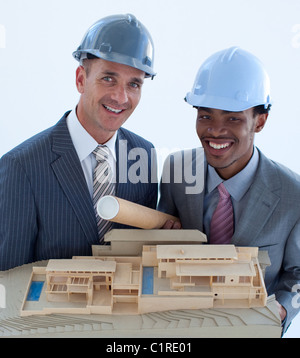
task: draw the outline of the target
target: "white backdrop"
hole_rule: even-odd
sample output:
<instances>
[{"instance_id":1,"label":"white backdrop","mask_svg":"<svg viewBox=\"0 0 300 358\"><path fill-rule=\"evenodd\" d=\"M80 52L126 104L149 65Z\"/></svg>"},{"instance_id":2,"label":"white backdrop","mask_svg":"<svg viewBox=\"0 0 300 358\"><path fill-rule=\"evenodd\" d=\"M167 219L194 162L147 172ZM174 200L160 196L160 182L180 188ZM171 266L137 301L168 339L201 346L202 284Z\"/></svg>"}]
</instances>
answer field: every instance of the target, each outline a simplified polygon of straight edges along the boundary
<instances>
[{"instance_id":1,"label":"white backdrop","mask_svg":"<svg viewBox=\"0 0 300 358\"><path fill-rule=\"evenodd\" d=\"M142 99L138 107L125 126L153 142L158 149L160 167L167 152L179 149L200 146L195 130L196 111L182 100L192 86L197 71L201 63L214 52L232 46L239 46L259 57L265 64L271 79L272 95L274 102L266 127L256 137L256 145L269 157L300 173L300 165L298 144L300 131L300 108L299 104L300 85L300 0L209 0L109 0L0 0L0 156L34 134L55 124L65 112L75 106L79 97L75 85L75 72L77 65L71 54L78 46L87 28L101 17L121 13L133 13L149 29L155 44L155 68L157 75L155 80L145 80ZM298 315L285 337L300 337L300 317Z\"/></svg>"}]
</instances>

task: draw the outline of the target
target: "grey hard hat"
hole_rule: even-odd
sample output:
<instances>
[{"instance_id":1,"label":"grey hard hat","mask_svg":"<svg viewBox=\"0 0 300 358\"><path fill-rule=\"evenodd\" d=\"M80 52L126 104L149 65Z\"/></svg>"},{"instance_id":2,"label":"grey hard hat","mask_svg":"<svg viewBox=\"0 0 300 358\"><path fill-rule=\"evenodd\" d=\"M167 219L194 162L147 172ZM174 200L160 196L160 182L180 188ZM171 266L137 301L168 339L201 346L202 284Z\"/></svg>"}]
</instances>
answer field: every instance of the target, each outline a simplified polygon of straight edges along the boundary
<instances>
[{"instance_id":1,"label":"grey hard hat","mask_svg":"<svg viewBox=\"0 0 300 358\"><path fill-rule=\"evenodd\" d=\"M73 54L76 60L80 61L84 58L89 58L90 55L109 61L115 62L133 67L145 72L147 77L153 77L157 74L153 71L154 53L154 45L150 34L143 24L137 20L135 16L130 14L124 15L115 15L106 17L98 21L88 29L80 45Z\"/></svg>"}]
</instances>

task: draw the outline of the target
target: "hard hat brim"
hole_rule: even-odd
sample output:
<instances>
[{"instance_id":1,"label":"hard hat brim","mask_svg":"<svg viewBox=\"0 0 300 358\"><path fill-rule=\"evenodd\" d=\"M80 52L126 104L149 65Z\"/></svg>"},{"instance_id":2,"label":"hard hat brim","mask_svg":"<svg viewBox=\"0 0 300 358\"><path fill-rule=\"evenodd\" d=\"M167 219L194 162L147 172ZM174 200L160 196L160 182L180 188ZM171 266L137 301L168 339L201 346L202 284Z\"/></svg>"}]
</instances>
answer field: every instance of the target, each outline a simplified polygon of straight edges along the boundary
<instances>
[{"instance_id":1,"label":"hard hat brim","mask_svg":"<svg viewBox=\"0 0 300 358\"><path fill-rule=\"evenodd\" d=\"M266 100L266 102L262 103L259 101L247 102L249 101L242 102L242 101L230 98L211 96L206 94L200 95L195 95L191 92L188 92L184 100L189 104L195 107L202 107L216 109L233 112L240 112L259 105L263 105L266 107L272 104L271 101Z\"/></svg>"},{"instance_id":2,"label":"hard hat brim","mask_svg":"<svg viewBox=\"0 0 300 358\"><path fill-rule=\"evenodd\" d=\"M72 55L76 60L80 61L82 55L85 54L90 54L97 58L112 62L123 64L140 70L144 72L145 72L145 77L153 77L157 74L152 70L152 68L144 64L143 64L139 61L137 59L116 53L113 52L109 53L101 53L101 52L97 50L92 49L90 50L80 50L74 51Z\"/></svg>"}]
</instances>

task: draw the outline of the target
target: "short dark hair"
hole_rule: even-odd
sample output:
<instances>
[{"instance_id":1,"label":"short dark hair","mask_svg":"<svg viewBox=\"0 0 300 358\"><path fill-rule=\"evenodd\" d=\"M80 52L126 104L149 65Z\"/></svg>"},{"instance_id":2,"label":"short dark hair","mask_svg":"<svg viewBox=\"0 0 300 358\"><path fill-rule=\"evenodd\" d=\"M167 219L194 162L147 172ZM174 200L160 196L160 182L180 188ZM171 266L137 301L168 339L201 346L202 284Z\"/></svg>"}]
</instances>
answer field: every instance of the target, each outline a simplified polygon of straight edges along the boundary
<instances>
[{"instance_id":1,"label":"short dark hair","mask_svg":"<svg viewBox=\"0 0 300 358\"><path fill-rule=\"evenodd\" d=\"M271 108L271 105L269 104L266 109L264 105L260 105L253 107L253 114L254 116L262 114L268 114Z\"/></svg>"},{"instance_id":2,"label":"short dark hair","mask_svg":"<svg viewBox=\"0 0 300 358\"><path fill-rule=\"evenodd\" d=\"M82 64L81 64L84 69L85 69L87 76L88 76L90 72L90 68L91 66L92 60L99 59L98 57L88 54L87 58L83 60L82 59Z\"/></svg>"}]
</instances>

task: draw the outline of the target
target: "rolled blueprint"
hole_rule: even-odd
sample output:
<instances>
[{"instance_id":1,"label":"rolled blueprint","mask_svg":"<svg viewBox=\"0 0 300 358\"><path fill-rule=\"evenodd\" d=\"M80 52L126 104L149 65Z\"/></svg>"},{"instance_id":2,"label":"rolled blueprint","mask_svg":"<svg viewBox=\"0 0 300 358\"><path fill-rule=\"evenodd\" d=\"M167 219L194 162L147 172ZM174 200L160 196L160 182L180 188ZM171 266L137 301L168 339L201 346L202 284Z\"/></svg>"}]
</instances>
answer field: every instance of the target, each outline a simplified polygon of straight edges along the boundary
<instances>
[{"instance_id":1,"label":"rolled blueprint","mask_svg":"<svg viewBox=\"0 0 300 358\"><path fill-rule=\"evenodd\" d=\"M106 220L139 228L146 229L159 229L163 227L167 220L180 221L177 217L140 205L114 196L103 196L99 201L97 205L97 211L100 217Z\"/></svg>"}]
</instances>

